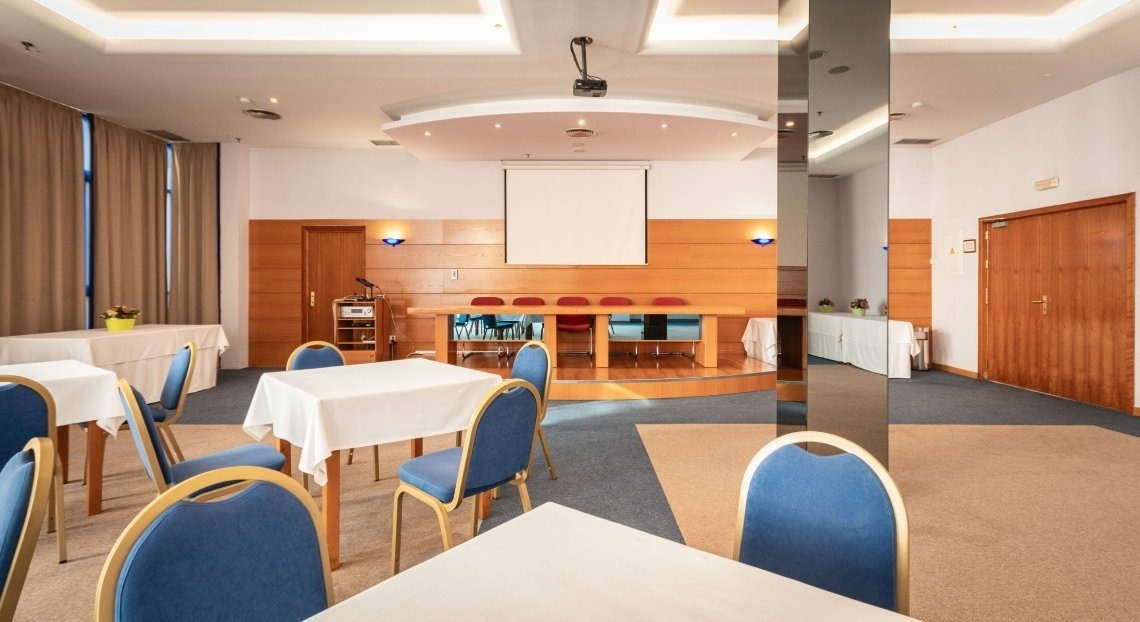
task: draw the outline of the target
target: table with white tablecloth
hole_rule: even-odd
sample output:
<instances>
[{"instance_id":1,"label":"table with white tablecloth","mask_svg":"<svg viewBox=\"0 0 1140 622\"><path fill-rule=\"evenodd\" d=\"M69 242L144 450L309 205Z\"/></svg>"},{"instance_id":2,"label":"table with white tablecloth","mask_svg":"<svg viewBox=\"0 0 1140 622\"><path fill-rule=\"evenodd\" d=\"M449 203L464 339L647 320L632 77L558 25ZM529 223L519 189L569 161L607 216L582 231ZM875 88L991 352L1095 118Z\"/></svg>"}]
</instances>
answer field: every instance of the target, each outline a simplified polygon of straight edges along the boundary
<instances>
[{"instance_id":1,"label":"table with white tablecloth","mask_svg":"<svg viewBox=\"0 0 1140 622\"><path fill-rule=\"evenodd\" d=\"M212 387L216 384L218 357L230 345L221 325L184 325L142 324L129 331L109 331L105 328L0 337L0 364L10 364L72 359L106 369L127 380L144 395L148 402L158 402L173 356L188 341L194 342L198 349L197 359L189 391L193 392Z\"/></svg>"},{"instance_id":2,"label":"table with white tablecloth","mask_svg":"<svg viewBox=\"0 0 1140 622\"><path fill-rule=\"evenodd\" d=\"M766 363L776 366L778 350L777 323L776 318L749 318L742 340L747 356L761 360Z\"/></svg>"},{"instance_id":3,"label":"table with white tablecloth","mask_svg":"<svg viewBox=\"0 0 1140 622\"><path fill-rule=\"evenodd\" d=\"M911 378L911 357L921 352L911 322L896 320L889 320L884 316L855 316L850 313L831 313L809 312L808 317L808 351L810 355L846 363L893 378Z\"/></svg>"}]
</instances>

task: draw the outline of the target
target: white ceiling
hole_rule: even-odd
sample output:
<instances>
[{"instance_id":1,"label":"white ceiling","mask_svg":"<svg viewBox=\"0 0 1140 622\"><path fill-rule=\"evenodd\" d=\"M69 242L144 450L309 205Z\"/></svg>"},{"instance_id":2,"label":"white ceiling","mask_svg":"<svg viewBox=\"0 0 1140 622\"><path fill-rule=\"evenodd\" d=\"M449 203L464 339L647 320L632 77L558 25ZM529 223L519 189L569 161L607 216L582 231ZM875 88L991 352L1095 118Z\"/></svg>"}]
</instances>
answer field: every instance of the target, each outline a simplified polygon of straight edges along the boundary
<instances>
[{"instance_id":1,"label":"white ceiling","mask_svg":"<svg viewBox=\"0 0 1140 622\"><path fill-rule=\"evenodd\" d=\"M318 3L270 0L0 0L0 80L136 129L169 131L195 141L235 141L263 147L375 148L370 141L394 138L419 157L431 159L574 159L741 159L771 145L777 74L775 0L328 0ZM891 138L934 138L944 141L1140 64L1140 0L894 0L893 39L891 109L910 116L891 125ZM607 98L573 98L569 92L577 72L570 54L570 39L589 34L588 71L609 81ZM570 140L561 133L584 118L596 137ZM240 114L251 106L280 112L281 121L260 121ZM618 100L658 103L640 111L621 109ZM440 110L481 112L464 118Z\"/></svg>"}]
</instances>

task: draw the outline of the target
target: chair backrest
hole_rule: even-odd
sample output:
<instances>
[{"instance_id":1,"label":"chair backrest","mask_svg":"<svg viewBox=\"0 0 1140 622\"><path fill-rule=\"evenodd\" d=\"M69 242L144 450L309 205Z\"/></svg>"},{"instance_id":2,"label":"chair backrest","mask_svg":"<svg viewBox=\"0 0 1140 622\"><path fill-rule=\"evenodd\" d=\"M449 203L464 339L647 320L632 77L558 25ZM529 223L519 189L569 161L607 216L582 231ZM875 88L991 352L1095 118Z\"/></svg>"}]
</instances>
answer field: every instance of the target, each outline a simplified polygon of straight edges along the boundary
<instances>
[{"instance_id":1,"label":"chair backrest","mask_svg":"<svg viewBox=\"0 0 1140 622\"><path fill-rule=\"evenodd\" d=\"M139 391L130 385L126 379L120 378L118 382L121 401L134 442L144 468L149 476L154 482L159 493L166 491L172 479L169 461L162 446L158 432L145 399Z\"/></svg>"},{"instance_id":2,"label":"chair backrest","mask_svg":"<svg viewBox=\"0 0 1140 622\"><path fill-rule=\"evenodd\" d=\"M609 296L601 298L599 305L620 306L627 306L632 305L632 301L628 297L614 296Z\"/></svg>"},{"instance_id":3,"label":"chair backrest","mask_svg":"<svg viewBox=\"0 0 1140 622\"><path fill-rule=\"evenodd\" d=\"M490 296L480 296L478 297L474 297L471 301L471 305L484 306L501 306L505 304L502 298Z\"/></svg>"},{"instance_id":4,"label":"chair backrest","mask_svg":"<svg viewBox=\"0 0 1140 622\"><path fill-rule=\"evenodd\" d=\"M786 434L765 445L751 461L743 479L739 501L734 559L864 602L905 614L909 612L909 536L907 514L898 490L884 467L868 452L849 440L826 433L810 431ZM833 455L815 455L795 443L820 443L846 452Z\"/></svg>"},{"instance_id":5,"label":"chair backrest","mask_svg":"<svg viewBox=\"0 0 1140 622\"><path fill-rule=\"evenodd\" d=\"M4 461L22 450L30 439L40 437L51 438L54 444L56 431L55 420L55 403L47 389L40 383L22 376L8 375L0 375L0 461Z\"/></svg>"},{"instance_id":6,"label":"chair backrest","mask_svg":"<svg viewBox=\"0 0 1140 622\"><path fill-rule=\"evenodd\" d=\"M303 620L327 608L333 600L327 544L315 503L300 485L282 473L258 467L228 467L193 476L156 498L133 519L115 543L103 567L96 594L95 621L110 621L195 619L204 620ZM190 499L197 491L236 481L251 482L239 491L218 501L203 501Z\"/></svg>"},{"instance_id":7,"label":"chair backrest","mask_svg":"<svg viewBox=\"0 0 1140 622\"><path fill-rule=\"evenodd\" d=\"M461 460L453 504L461 499L499 486L520 477L524 482L527 476L537 427L541 399L534 386L525 380L513 379L504 381L489 391L467 427L461 451Z\"/></svg>"},{"instance_id":8,"label":"chair backrest","mask_svg":"<svg viewBox=\"0 0 1140 622\"><path fill-rule=\"evenodd\" d=\"M679 297L670 297L655 297L652 301L652 305L659 306L670 306L685 305L685 301Z\"/></svg>"},{"instance_id":9,"label":"chair backrest","mask_svg":"<svg viewBox=\"0 0 1140 622\"><path fill-rule=\"evenodd\" d=\"M310 341L296 348L291 354L287 362L286 370L296 370L322 368L345 365L345 360L343 354L335 345L322 341Z\"/></svg>"},{"instance_id":10,"label":"chair backrest","mask_svg":"<svg viewBox=\"0 0 1140 622\"><path fill-rule=\"evenodd\" d=\"M518 351L515 356L511 373L511 378L523 379L530 383L536 388L539 399L539 423L543 420L545 415L547 395L551 378L552 362L547 345L540 341L527 341Z\"/></svg>"},{"instance_id":11,"label":"chair backrest","mask_svg":"<svg viewBox=\"0 0 1140 622\"><path fill-rule=\"evenodd\" d=\"M545 302L543 298L530 296L526 296L522 297L517 297L513 299L512 304L520 306L536 306L545 305Z\"/></svg>"},{"instance_id":12,"label":"chair backrest","mask_svg":"<svg viewBox=\"0 0 1140 622\"><path fill-rule=\"evenodd\" d=\"M592 326L594 315L572 314L570 315L557 315L557 328L580 328ZM556 304L560 306L587 306L590 304L587 298L579 296L565 296L557 299Z\"/></svg>"},{"instance_id":13,"label":"chair backrest","mask_svg":"<svg viewBox=\"0 0 1140 622\"><path fill-rule=\"evenodd\" d=\"M50 437L29 439L22 451L17 452L8 459L0 472L0 584L3 590L0 594L0 620L13 620L50 498L55 449Z\"/></svg>"},{"instance_id":14,"label":"chair backrest","mask_svg":"<svg viewBox=\"0 0 1140 622\"><path fill-rule=\"evenodd\" d=\"M197 357L197 348L195 342L186 342L174 356L165 381L160 400L163 410L174 411L173 415L167 418L167 423L173 423L181 416L190 384L192 379Z\"/></svg>"}]
</instances>

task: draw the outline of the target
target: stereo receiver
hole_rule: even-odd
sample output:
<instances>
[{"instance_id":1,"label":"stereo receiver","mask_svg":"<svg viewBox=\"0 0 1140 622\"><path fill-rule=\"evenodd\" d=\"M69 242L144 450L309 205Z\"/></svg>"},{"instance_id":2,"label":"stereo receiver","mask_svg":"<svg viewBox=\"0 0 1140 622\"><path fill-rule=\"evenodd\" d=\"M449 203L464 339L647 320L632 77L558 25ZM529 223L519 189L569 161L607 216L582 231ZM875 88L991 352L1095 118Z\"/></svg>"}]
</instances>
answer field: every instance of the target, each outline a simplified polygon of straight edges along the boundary
<instances>
[{"instance_id":1,"label":"stereo receiver","mask_svg":"<svg viewBox=\"0 0 1140 622\"><path fill-rule=\"evenodd\" d=\"M340 306L340 318L372 318L374 313L374 308L371 306Z\"/></svg>"}]
</instances>

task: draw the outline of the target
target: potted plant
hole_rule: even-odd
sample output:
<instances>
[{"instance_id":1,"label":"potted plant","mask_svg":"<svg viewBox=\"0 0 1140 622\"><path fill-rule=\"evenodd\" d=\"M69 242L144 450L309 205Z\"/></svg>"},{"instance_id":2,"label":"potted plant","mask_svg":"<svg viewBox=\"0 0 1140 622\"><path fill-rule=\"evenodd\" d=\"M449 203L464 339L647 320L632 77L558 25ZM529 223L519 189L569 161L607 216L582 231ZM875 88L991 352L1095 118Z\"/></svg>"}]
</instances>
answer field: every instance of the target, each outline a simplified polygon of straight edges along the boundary
<instances>
[{"instance_id":1,"label":"potted plant","mask_svg":"<svg viewBox=\"0 0 1140 622\"><path fill-rule=\"evenodd\" d=\"M135 322L141 311L141 309L131 307L123 305L114 305L102 313L99 317L105 319L107 331L128 331L133 329Z\"/></svg>"},{"instance_id":2,"label":"potted plant","mask_svg":"<svg viewBox=\"0 0 1140 622\"><path fill-rule=\"evenodd\" d=\"M853 315L861 317L865 315L869 306L869 304L866 298L856 298L851 301L850 305Z\"/></svg>"},{"instance_id":3,"label":"potted plant","mask_svg":"<svg viewBox=\"0 0 1140 622\"><path fill-rule=\"evenodd\" d=\"M818 301L818 311L825 313L830 313L834 311L834 304L832 300L826 297L824 297Z\"/></svg>"}]
</instances>

